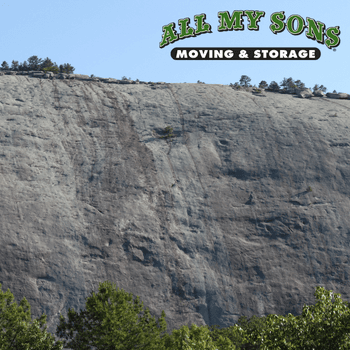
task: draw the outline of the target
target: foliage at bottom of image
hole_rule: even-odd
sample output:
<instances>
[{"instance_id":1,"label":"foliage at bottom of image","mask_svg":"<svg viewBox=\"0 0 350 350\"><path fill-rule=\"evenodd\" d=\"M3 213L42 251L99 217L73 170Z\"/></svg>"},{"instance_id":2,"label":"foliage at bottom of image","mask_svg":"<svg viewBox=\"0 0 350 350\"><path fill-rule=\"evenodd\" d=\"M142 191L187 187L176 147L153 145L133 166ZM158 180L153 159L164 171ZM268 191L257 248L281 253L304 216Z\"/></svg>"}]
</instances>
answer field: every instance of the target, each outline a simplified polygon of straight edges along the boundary
<instances>
[{"instance_id":1,"label":"foliage at bottom of image","mask_svg":"<svg viewBox=\"0 0 350 350\"><path fill-rule=\"evenodd\" d=\"M143 310L143 305L138 296L133 301L133 295L118 289L109 280L99 284L99 292L86 298L86 308L78 313L70 308L66 319L60 314L60 321L55 332L58 338L66 340L56 340L54 336L46 331L46 315L42 315L39 319L31 320L30 305L24 297L18 307L10 290L2 292L0 283L0 350L60 350L64 347L76 350L96 349L101 350L113 349L178 350L210 350L259 349L263 350L302 349L312 350L331 349L350 349L350 312L349 303L341 301L340 294L333 294L336 301L332 302L333 292L317 286L314 294L318 302L312 306L304 305L302 315L294 316L290 314L286 316L270 315L259 318L255 316L248 320L243 315L234 326L220 329L216 326L184 326L168 335L164 311L157 321L149 314L149 309ZM138 316L141 311L145 311L143 316Z\"/></svg>"}]
</instances>

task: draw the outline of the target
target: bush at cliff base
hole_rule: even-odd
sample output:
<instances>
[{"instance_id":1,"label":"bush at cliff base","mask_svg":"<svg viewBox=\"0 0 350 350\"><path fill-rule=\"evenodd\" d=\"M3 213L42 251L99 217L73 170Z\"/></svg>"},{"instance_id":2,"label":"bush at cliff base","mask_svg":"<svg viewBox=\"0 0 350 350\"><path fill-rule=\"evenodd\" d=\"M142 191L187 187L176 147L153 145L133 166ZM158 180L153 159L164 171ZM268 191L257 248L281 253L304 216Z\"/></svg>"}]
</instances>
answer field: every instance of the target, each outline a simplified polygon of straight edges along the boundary
<instances>
[{"instance_id":1,"label":"bush at cliff base","mask_svg":"<svg viewBox=\"0 0 350 350\"><path fill-rule=\"evenodd\" d=\"M74 350L90 349L94 346L99 350L110 348L116 349L169 350L233 350L243 348L266 350L271 349L277 350L302 349L308 350L339 349L350 349L350 314L349 303L341 301L340 294L336 294L332 303L332 291L328 291L321 287L316 287L315 297L319 301L313 306L304 305L302 315L296 317L290 314L286 316L270 315L257 319L250 323L242 322L228 328L209 330L207 326L198 327L192 323L191 329L184 325L178 330L173 330L171 336L166 331L165 313L156 321L147 308L142 316L137 316L143 308L138 296L134 301L131 293L115 290L115 286L107 281L99 285L99 293L87 298L86 309L79 314L70 309L67 322L61 314L56 334L68 341L55 341L54 336L41 329L46 322L46 314L31 322L29 302L24 297L18 306L9 290L5 294L0 290L0 350L62 350L64 344Z\"/></svg>"},{"instance_id":2,"label":"bush at cliff base","mask_svg":"<svg viewBox=\"0 0 350 350\"><path fill-rule=\"evenodd\" d=\"M267 315L265 327L262 331L253 331L252 334L246 336L252 344L260 345L260 350L277 349L297 349L310 350L333 349L350 349L350 318L349 303L341 301L340 294L334 294L335 301L332 303L332 291L328 291L321 287L316 287L315 296L318 301L315 306L308 306L304 305L302 315L295 317L289 313L287 317L274 315Z\"/></svg>"},{"instance_id":3,"label":"bush at cliff base","mask_svg":"<svg viewBox=\"0 0 350 350\"><path fill-rule=\"evenodd\" d=\"M188 350L213 350L220 349L231 350L235 350L236 348L229 339L225 338L220 335L218 340L214 343L210 335L210 331L205 327L198 327L193 323L190 330L187 326L183 326L178 330L173 330L172 335L166 338L163 342L165 349Z\"/></svg>"}]
</instances>

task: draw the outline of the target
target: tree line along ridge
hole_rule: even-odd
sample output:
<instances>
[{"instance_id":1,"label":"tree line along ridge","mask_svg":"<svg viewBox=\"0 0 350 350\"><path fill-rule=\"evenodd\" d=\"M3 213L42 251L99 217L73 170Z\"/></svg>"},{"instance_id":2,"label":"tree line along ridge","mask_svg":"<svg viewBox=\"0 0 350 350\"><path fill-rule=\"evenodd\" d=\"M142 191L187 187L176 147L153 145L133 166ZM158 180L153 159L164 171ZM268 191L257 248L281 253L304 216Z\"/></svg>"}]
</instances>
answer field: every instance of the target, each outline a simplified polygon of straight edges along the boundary
<instances>
[{"instance_id":1,"label":"tree line along ridge","mask_svg":"<svg viewBox=\"0 0 350 350\"><path fill-rule=\"evenodd\" d=\"M34 55L28 58L28 62L19 63L19 62L12 59L11 68L6 61L3 61L0 68L0 71L37 71L52 72L56 74L60 73L73 74L75 68L71 64L67 63L58 65L51 60L50 58L42 59ZM280 85L276 81L272 81L269 85L265 80L260 81L258 88L261 89L266 89L274 91L279 91L286 92L296 88L303 89L305 88L305 84L299 80L294 81L291 77L289 78L284 78ZM228 84L235 89L254 87L248 83L252 80L246 75L242 75L239 82L232 83ZM315 84L313 91L319 90L325 93L328 89L322 85ZM121 80L128 80L124 75ZM197 83L205 83L198 80ZM335 89L332 93L338 93ZM92 73L90 77L95 77Z\"/></svg>"}]
</instances>

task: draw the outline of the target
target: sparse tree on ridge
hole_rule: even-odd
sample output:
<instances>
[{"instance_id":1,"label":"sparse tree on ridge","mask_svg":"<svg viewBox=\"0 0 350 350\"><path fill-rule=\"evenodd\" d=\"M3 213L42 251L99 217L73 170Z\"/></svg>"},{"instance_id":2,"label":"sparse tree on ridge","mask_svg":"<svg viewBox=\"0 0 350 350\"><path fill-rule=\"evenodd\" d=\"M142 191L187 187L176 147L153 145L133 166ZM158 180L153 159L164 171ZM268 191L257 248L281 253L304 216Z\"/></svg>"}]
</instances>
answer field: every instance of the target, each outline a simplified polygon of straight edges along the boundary
<instances>
[{"instance_id":1,"label":"sparse tree on ridge","mask_svg":"<svg viewBox=\"0 0 350 350\"><path fill-rule=\"evenodd\" d=\"M28 58L29 69L32 71L36 71L40 69L40 65L42 64L42 59L40 59L36 56L30 56L32 57Z\"/></svg>"},{"instance_id":2,"label":"sparse tree on ridge","mask_svg":"<svg viewBox=\"0 0 350 350\"><path fill-rule=\"evenodd\" d=\"M300 89L301 89L305 88L305 84L300 81L301 80L297 80L296 82L295 80L295 85Z\"/></svg>"},{"instance_id":3,"label":"sparse tree on ridge","mask_svg":"<svg viewBox=\"0 0 350 350\"><path fill-rule=\"evenodd\" d=\"M28 61L24 61L23 63L19 65L18 70L21 71L28 71L30 70L27 62Z\"/></svg>"},{"instance_id":4,"label":"sparse tree on ridge","mask_svg":"<svg viewBox=\"0 0 350 350\"><path fill-rule=\"evenodd\" d=\"M28 64L25 60L22 64L18 64L18 61L12 61L11 69L5 60L3 61L0 70L5 71L3 70L18 71L36 71L41 70L46 72L49 71L56 73L63 73L72 74L75 69L71 64L67 63L58 67L56 63L54 63L47 57L44 61L36 56L31 56L28 60Z\"/></svg>"},{"instance_id":5,"label":"sparse tree on ridge","mask_svg":"<svg viewBox=\"0 0 350 350\"><path fill-rule=\"evenodd\" d=\"M13 71L18 71L18 67L19 65L18 61L14 61L13 59L11 67L12 72Z\"/></svg>"},{"instance_id":6,"label":"sparse tree on ridge","mask_svg":"<svg viewBox=\"0 0 350 350\"><path fill-rule=\"evenodd\" d=\"M323 91L325 93L327 90L327 88L322 85L320 86L317 85L319 84L315 84L315 86L313 88L313 92L315 92L317 90Z\"/></svg>"},{"instance_id":7,"label":"sparse tree on ridge","mask_svg":"<svg viewBox=\"0 0 350 350\"><path fill-rule=\"evenodd\" d=\"M2 61L4 62L1 64L1 70L9 70L10 68L7 62L6 61Z\"/></svg>"},{"instance_id":8,"label":"sparse tree on ridge","mask_svg":"<svg viewBox=\"0 0 350 350\"><path fill-rule=\"evenodd\" d=\"M294 83L293 79L291 77L287 79L285 77L283 80L280 84L280 86L285 88L289 90L290 89L293 87Z\"/></svg>"},{"instance_id":9,"label":"sparse tree on ridge","mask_svg":"<svg viewBox=\"0 0 350 350\"><path fill-rule=\"evenodd\" d=\"M241 86L248 87L249 85L248 83L251 81L251 80L252 79L245 75L242 75L240 81L239 81Z\"/></svg>"},{"instance_id":10,"label":"sparse tree on ridge","mask_svg":"<svg viewBox=\"0 0 350 350\"><path fill-rule=\"evenodd\" d=\"M59 68L60 73L64 73L71 74L74 72L75 68L69 64L67 63L63 64L65 65L60 65Z\"/></svg>"},{"instance_id":11,"label":"sparse tree on ridge","mask_svg":"<svg viewBox=\"0 0 350 350\"><path fill-rule=\"evenodd\" d=\"M43 62L40 67L40 70L44 71L45 73L48 72L52 72L56 74L59 72L59 69L56 63L54 63L47 57Z\"/></svg>"},{"instance_id":12,"label":"sparse tree on ridge","mask_svg":"<svg viewBox=\"0 0 350 350\"><path fill-rule=\"evenodd\" d=\"M280 87L276 81L272 81L268 87L268 89L275 91L277 91L281 88Z\"/></svg>"},{"instance_id":13,"label":"sparse tree on ridge","mask_svg":"<svg viewBox=\"0 0 350 350\"><path fill-rule=\"evenodd\" d=\"M268 86L267 82L263 80L263 82L262 80L259 84L259 88L266 89Z\"/></svg>"},{"instance_id":14,"label":"sparse tree on ridge","mask_svg":"<svg viewBox=\"0 0 350 350\"><path fill-rule=\"evenodd\" d=\"M285 77L283 80L280 84L280 86L285 88L286 90L290 90L294 88L298 88L301 89L305 88L305 84L298 80L294 82L294 81L291 77L287 79Z\"/></svg>"},{"instance_id":15,"label":"sparse tree on ridge","mask_svg":"<svg viewBox=\"0 0 350 350\"><path fill-rule=\"evenodd\" d=\"M49 68L55 66L57 66L57 64L52 62L50 58L49 60L48 56L42 63L40 66L41 71L44 68Z\"/></svg>"}]
</instances>

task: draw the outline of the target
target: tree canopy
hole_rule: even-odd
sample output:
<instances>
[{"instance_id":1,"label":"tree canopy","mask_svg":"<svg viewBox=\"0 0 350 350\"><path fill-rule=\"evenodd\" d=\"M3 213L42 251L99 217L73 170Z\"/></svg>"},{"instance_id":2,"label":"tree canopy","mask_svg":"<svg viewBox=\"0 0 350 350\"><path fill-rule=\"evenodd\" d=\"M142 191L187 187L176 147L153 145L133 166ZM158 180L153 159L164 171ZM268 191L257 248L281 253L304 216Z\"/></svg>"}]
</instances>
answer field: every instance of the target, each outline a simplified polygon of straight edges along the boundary
<instances>
[{"instance_id":1,"label":"tree canopy","mask_svg":"<svg viewBox=\"0 0 350 350\"><path fill-rule=\"evenodd\" d=\"M121 349L128 349L141 348L146 350L161 349L160 345L161 341L160 337L161 333L166 331L165 313L162 310L162 316L156 322L155 317L151 317L148 307L144 312L143 316L138 317L138 315L143 309L143 301L140 305L139 296L134 301L132 294L129 294L122 289L118 290L108 281L99 284L99 291L96 295L93 291L91 296L86 299L86 310L80 310L80 313L75 312L73 308L68 310L68 321L60 314L60 322L57 328L56 335L61 338L70 339L64 342L65 346L69 347L76 350L89 349L95 346L98 350Z\"/></svg>"},{"instance_id":2,"label":"tree canopy","mask_svg":"<svg viewBox=\"0 0 350 350\"><path fill-rule=\"evenodd\" d=\"M14 297L9 289L4 293L1 288L1 282L0 285L0 350L60 350L64 347L62 341L55 342L55 337L49 333L46 332L46 315L44 314L38 319L36 319L31 322L31 316L30 305L24 296L18 307L17 303L14 301ZM44 326L43 330L40 328Z\"/></svg>"},{"instance_id":3,"label":"tree canopy","mask_svg":"<svg viewBox=\"0 0 350 350\"><path fill-rule=\"evenodd\" d=\"M150 316L149 309L143 310L143 301L140 305L139 296L134 301L132 294L115 288L108 280L99 284L99 291L96 295L93 291L91 296L86 299L86 310L80 310L79 314L73 309L69 309L67 321L61 314L59 324L56 331L56 335L61 338L65 338L64 345L75 350L83 350L95 348L98 350L127 349L162 350L216 350L220 345L220 349L231 350L236 349L230 340L222 335L217 334L214 342L207 327L198 327L192 323L191 330L185 325L178 330L174 330L170 336L166 331L165 314L163 310L160 318L156 322L155 317ZM142 311L144 311L144 316L139 315Z\"/></svg>"},{"instance_id":4,"label":"tree canopy","mask_svg":"<svg viewBox=\"0 0 350 350\"><path fill-rule=\"evenodd\" d=\"M24 60L24 62L19 64L18 61L13 60L10 67L5 60L1 65L1 70L20 71L37 71L41 70L46 71L51 71L55 73L65 73L70 74L74 72L75 68L68 63L62 65L57 66L57 64L52 62L48 57L44 60L34 55L28 58L28 62Z\"/></svg>"},{"instance_id":5,"label":"tree canopy","mask_svg":"<svg viewBox=\"0 0 350 350\"><path fill-rule=\"evenodd\" d=\"M302 349L309 350L338 349L350 349L350 303L341 301L340 294L333 294L336 301L332 302L333 292L318 286L314 294L318 302L312 306L304 305L302 315L294 316L290 314L286 316L270 315L258 318L254 316L248 320L245 316L240 317L235 325L219 330L217 325L211 327L205 326L198 327L193 323L190 328L185 325L178 330L173 330L171 334L167 334L164 309L158 320L151 316L148 307L145 311L138 297L134 300L132 294L115 288L108 280L99 284L99 291L86 298L86 308L78 313L69 308L67 320L60 314L60 322L56 330L56 335L66 340L56 342L54 336L46 332L46 315L31 321L29 302L24 297L18 306L9 290L5 294L0 290L0 350L62 350L63 346L76 350L88 350L92 349L103 350L133 349L156 350L265 350L269 349L280 350Z\"/></svg>"},{"instance_id":6,"label":"tree canopy","mask_svg":"<svg viewBox=\"0 0 350 350\"><path fill-rule=\"evenodd\" d=\"M312 350L335 349L350 349L350 311L348 302L342 302L339 294L334 295L335 302L332 302L332 291L328 291L321 287L317 287L314 295L318 301L315 305L311 306L304 305L302 315L296 316L289 314L287 316L269 315L266 318L266 323L263 329L256 329L250 334L246 334L246 339L248 339L254 344L261 344L260 350L272 349L281 350L297 349Z\"/></svg>"}]
</instances>

